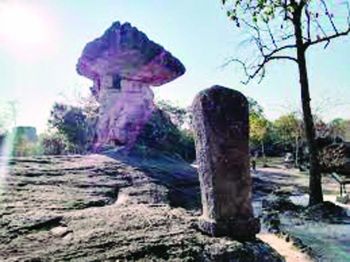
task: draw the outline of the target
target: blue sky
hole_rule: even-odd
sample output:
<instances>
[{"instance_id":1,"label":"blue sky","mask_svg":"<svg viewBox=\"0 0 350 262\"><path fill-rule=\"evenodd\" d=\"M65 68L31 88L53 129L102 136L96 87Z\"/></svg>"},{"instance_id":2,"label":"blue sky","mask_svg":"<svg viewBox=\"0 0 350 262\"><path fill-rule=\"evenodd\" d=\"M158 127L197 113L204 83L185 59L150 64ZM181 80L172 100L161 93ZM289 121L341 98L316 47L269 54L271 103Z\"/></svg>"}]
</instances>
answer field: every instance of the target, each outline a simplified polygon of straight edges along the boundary
<instances>
[{"instance_id":1,"label":"blue sky","mask_svg":"<svg viewBox=\"0 0 350 262\"><path fill-rule=\"evenodd\" d=\"M287 62L270 65L266 79L259 85L254 81L246 87L239 82L244 79L243 73L234 66L222 67L227 57L248 55L241 44L243 39L242 34L226 17L219 0L73 0L10 0L0 0L0 9L7 10L16 3L15 9L20 11L20 16L14 12L14 19L3 20L0 29L0 102L12 100L18 101L18 124L37 126L40 131L44 129L51 106L54 101L73 101L77 94L87 94L91 83L76 73L75 66L85 44L102 34L114 21L129 22L148 35L150 39L162 45L182 61L188 71L184 76L166 85L154 88L157 98L167 99L182 105L189 105L196 94L201 90L217 84L237 89L258 101L264 107L267 118L274 119L287 111L296 110L299 106L300 94L296 66ZM320 114L327 120L337 117L350 118L350 37L334 41L325 52L322 47L313 49L308 56L308 62L313 105L317 110L321 108ZM1 35L1 30L8 32Z\"/></svg>"}]
</instances>

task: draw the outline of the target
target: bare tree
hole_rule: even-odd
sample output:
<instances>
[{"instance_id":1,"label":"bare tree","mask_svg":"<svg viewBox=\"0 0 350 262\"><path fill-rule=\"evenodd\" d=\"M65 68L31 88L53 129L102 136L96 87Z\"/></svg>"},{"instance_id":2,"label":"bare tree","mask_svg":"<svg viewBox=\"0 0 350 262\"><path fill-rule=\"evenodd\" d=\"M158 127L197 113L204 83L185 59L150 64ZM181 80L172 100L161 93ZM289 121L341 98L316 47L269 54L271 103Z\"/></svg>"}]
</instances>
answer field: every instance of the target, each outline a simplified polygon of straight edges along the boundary
<instances>
[{"instance_id":1,"label":"bare tree","mask_svg":"<svg viewBox=\"0 0 350 262\"><path fill-rule=\"evenodd\" d=\"M270 62L282 60L290 61L296 64L298 68L300 85L303 114L303 118L305 125L305 131L310 153L310 175L309 186L310 196L309 205L313 205L323 201L320 167L318 159L318 150L315 138L315 130L313 117L310 104L311 98L310 99L308 72L306 54L311 47L318 45L322 45L326 49L332 40L350 34L350 9L348 0L331 1L321 0L221 0L227 11L227 15L236 23L237 27L245 29L250 35L250 39L256 48L257 54L253 59L242 60L235 58L228 61L239 63L242 67L247 77L244 83L247 84L253 79L257 77L259 82L264 78L266 71L266 67Z\"/></svg>"}]
</instances>

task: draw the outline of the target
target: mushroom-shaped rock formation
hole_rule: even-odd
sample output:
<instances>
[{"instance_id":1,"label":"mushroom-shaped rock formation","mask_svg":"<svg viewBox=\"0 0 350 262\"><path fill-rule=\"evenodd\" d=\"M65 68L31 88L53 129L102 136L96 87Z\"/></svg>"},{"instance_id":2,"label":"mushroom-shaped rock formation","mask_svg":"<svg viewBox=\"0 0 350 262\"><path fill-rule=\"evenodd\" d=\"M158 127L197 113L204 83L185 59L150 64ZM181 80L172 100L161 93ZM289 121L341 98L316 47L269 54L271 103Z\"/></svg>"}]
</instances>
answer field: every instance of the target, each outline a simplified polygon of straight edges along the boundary
<instances>
[{"instance_id":1,"label":"mushroom-shaped rock formation","mask_svg":"<svg viewBox=\"0 0 350 262\"><path fill-rule=\"evenodd\" d=\"M128 23L122 24L115 22L102 36L87 44L84 49L82 55L79 59L77 66L77 72L93 81L92 93L100 104L100 112L96 133L96 148L107 145L124 145L131 146L135 142L138 135L144 126L150 118L155 107L153 100L155 96L149 86L160 86L175 79L185 73L185 68L181 62L162 47L148 39L146 35Z\"/></svg>"}]
</instances>

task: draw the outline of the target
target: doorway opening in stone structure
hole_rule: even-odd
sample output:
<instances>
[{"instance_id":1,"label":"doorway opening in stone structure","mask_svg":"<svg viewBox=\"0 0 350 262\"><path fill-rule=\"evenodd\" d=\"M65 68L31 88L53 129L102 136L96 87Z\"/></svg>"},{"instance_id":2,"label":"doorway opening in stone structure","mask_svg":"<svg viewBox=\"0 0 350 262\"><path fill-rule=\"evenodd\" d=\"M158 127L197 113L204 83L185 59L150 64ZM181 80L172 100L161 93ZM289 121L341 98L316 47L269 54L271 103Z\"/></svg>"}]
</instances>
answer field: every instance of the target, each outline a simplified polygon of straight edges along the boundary
<instances>
[{"instance_id":1,"label":"doorway opening in stone structure","mask_svg":"<svg viewBox=\"0 0 350 262\"><path fill-rule=\"evenodd\" d=\"M115 75L114 77L113 75L113 84L112 82L113 89L121 90L121 80L122 80L120 76L119 75Z\"/></svg>"},{"instance_id":2,"label":"doorway opening in stone structure","mask_svg":"<svg viewBox=\"0 0 350 262\"><path fill-rule=\"evenodd\" d=\"M112 142L113 145L116 146L121 146L126 145L124 143L117 139L113 139Z\"/></svg>"}]
</instances>

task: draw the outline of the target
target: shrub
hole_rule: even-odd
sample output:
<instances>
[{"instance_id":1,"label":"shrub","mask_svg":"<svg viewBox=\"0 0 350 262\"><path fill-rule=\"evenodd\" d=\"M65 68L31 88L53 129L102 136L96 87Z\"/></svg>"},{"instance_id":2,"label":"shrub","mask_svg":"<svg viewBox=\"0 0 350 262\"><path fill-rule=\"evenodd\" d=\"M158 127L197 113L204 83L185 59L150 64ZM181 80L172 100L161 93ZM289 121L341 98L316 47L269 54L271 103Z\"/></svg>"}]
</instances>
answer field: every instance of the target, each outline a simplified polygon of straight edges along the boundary
<instances>
[{"instance_id":1,"label":"shrub","mask_svg":"<svg viewBox=\"0 0 350 262\"><path fill-rule=\"evenodd\" d=\"M92 138L94 134L92 131L95 129L90 126L94 122L89 121L89 116L85 113L83 108L79 107L72 106L59 103L55 103L51 111L51 115L49 121L50 127L55 129L59 132L55 136L65 136L65 141L64 143L69 145L70 149L75 153L84 153L90 149L92 145ZM52 137L53 139L57 137Z\"/></svg>"},{"instance_id":2,"label":"shrub","mask_svg":"<svg viewBox=\"0 0 350 262\"><path fill-rule=\"evenodd\" d=\"M181 156L184 160L189 161L193 161L195 158L194 140L192 134L189 130L182 130L172 123L168 114L160 109L156 109L151 118L149 122L148 122L139 136L137 141L137 145L143 147L147 147L156 149L165 152Z\"/></svg>"},{"instance_id":3,"label":"shrub","mask_svg":"<svg viewBox=\"0 0 350 262\"><path fill-rule=\"evenodd\" d=\"M70 143L68 139L65 134L63 134L57 131L53 132L51 132L42 134L40 138L40 144L42 153L46 155L62 155L74 152L74 145Z\"/></svg>"}]
</instances>

